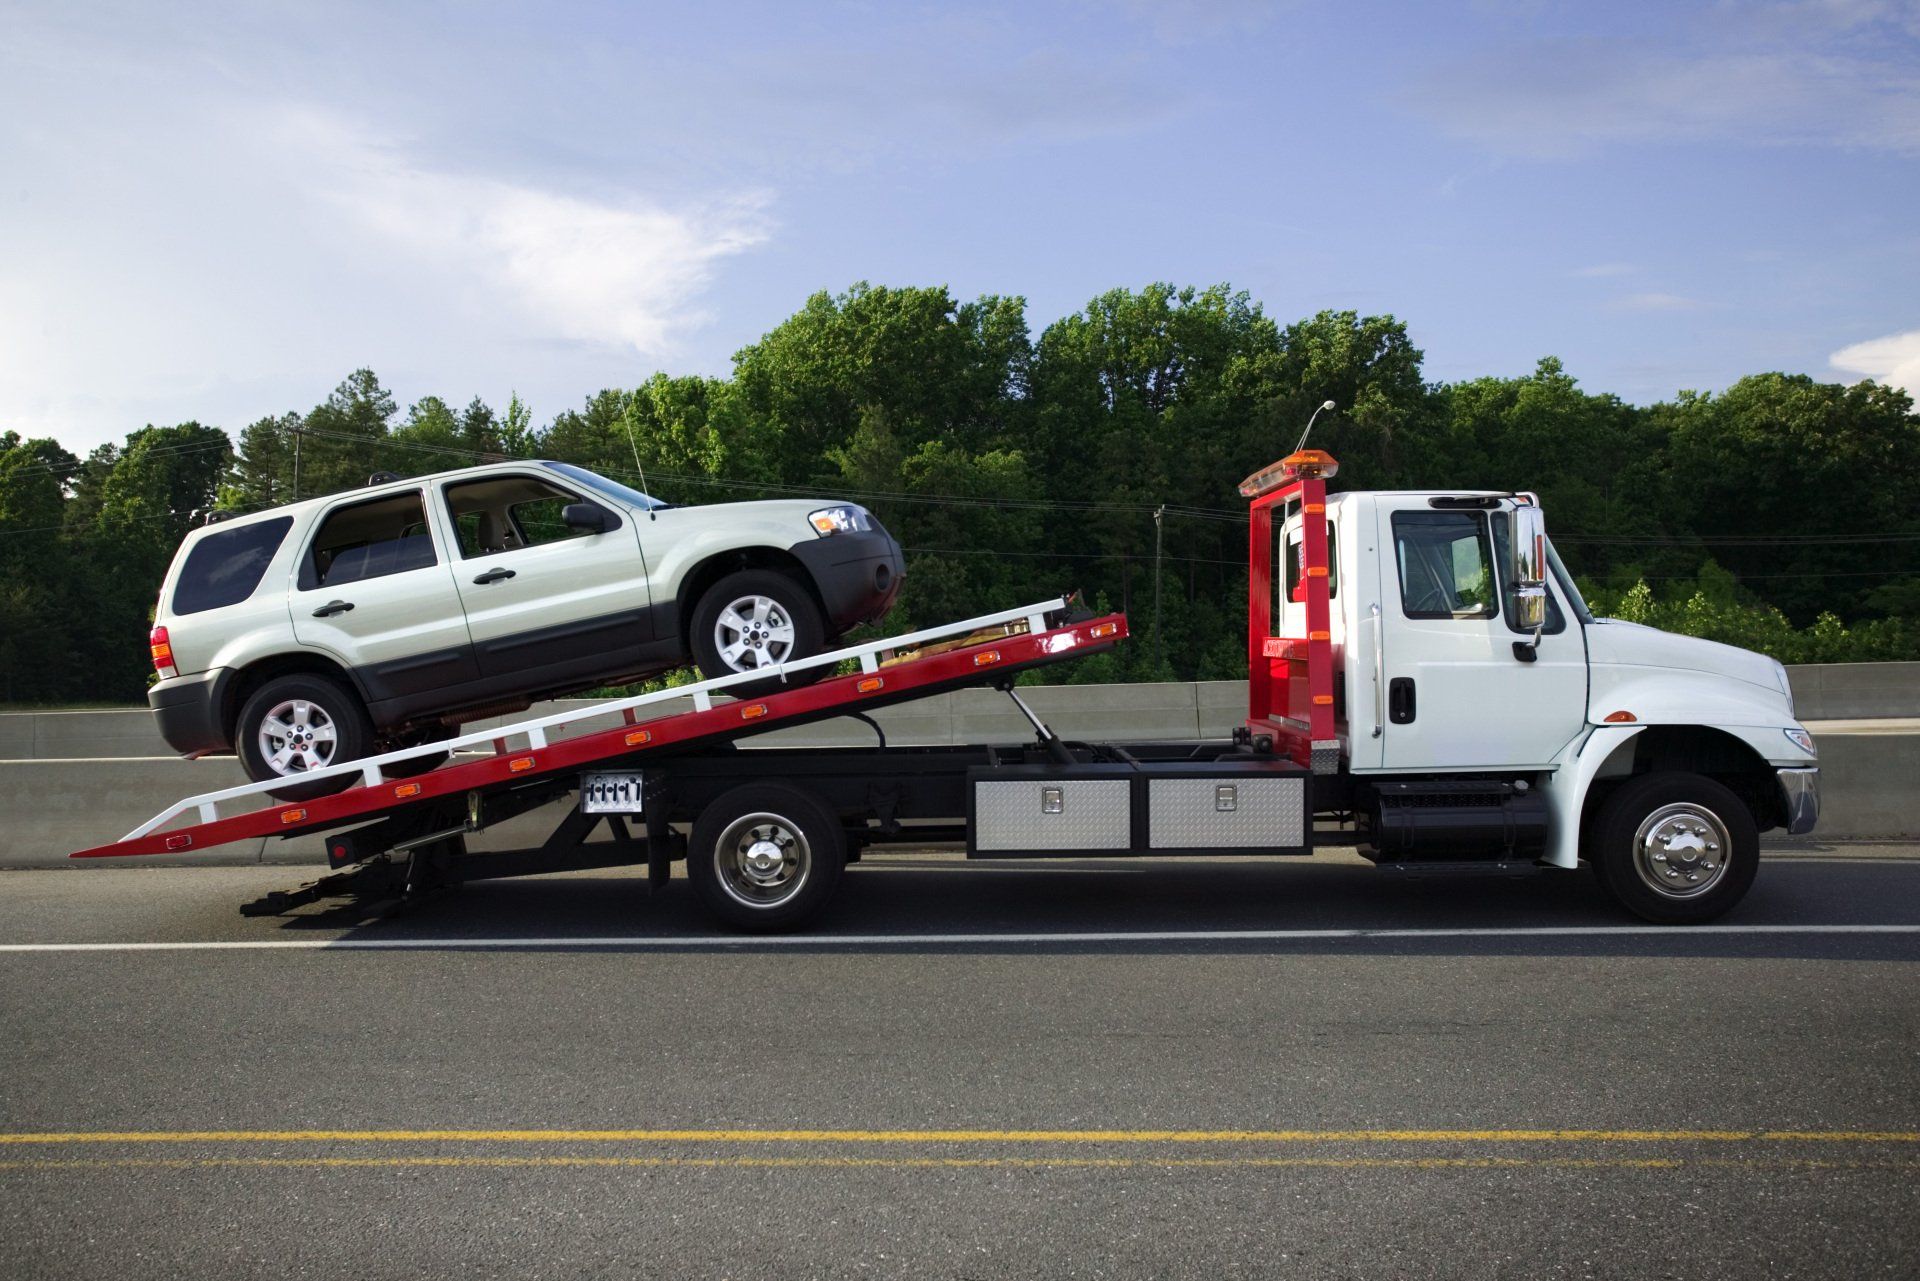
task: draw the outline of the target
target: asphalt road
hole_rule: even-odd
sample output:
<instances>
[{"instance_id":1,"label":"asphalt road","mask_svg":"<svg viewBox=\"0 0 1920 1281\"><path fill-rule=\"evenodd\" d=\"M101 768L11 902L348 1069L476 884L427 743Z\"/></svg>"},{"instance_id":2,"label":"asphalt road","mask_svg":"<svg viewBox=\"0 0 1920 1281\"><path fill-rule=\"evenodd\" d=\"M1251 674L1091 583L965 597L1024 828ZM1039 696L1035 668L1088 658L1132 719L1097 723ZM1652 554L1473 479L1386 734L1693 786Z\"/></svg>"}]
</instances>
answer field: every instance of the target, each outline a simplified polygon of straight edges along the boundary
<instances>
[{"instance_id":1,"label":"asphalt road","mask_svg":"<svg viewBox=\"0 0 1920 1281\"><path fill-rule=\"evenodd\" d=\"M0 873L0 946L164 943L188 947L0 950L0 1277L41 1277L1118 1276L1909 1277L1920 1273L1920 935L1920 871L1920 847L1772 854L1750 899L1715 931L1638 929L1603 902L1584 873L1505 881L1407 881L1345 862L965 865L950 857L877 858L851 872L831 915L801 944L717 940L680 880L655 895L631 875L590 874L469 886L401 917L312 908L291 919L241 919L235 904L298 879L292 868L66 870Z\"/></svg>"}]
</instances>

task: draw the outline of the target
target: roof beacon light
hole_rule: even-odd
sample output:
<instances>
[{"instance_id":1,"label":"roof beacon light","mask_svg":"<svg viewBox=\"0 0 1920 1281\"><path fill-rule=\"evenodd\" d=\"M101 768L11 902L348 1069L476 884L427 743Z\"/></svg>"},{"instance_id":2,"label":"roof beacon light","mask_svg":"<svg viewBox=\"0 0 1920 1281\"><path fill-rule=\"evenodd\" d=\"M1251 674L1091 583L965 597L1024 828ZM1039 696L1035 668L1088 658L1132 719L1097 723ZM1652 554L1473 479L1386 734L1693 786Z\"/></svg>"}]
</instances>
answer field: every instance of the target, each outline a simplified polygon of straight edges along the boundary
<instances>
[{"instance_id":1,"label":"roof beacon light","mask_svg":"<svg viewBox=\"0 0 1920 1281\"><path fill-rule=\"evenodd\" d=\"M1327 451L1316 449L1302 449L1260 471L1249 476L1239 484L1239 492L1244 498L1253 499L1298 479L1329 479L1337 475L1339 464Z\"/></svg>"}]
</instances>

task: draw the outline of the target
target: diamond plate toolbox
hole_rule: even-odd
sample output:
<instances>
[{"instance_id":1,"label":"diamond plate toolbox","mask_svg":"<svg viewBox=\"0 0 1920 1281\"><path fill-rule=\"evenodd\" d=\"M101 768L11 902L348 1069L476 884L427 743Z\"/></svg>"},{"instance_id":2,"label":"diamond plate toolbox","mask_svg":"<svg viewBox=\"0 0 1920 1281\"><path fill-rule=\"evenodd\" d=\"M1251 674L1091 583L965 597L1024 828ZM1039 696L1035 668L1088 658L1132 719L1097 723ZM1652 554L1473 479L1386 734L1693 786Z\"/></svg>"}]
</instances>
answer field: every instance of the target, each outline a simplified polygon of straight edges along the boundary
<instances>
[{"instance_id":1,"label":"diamond plate toolbox","mask_svg":"<svg viewBox=\"0 0 1920 1281\"><path fill-rule=\"evenodd\" d=\"M1250 777L1243 774L1229 777L1151 778L1148 782L1148 848L1155 850L1261 848L1297 847L1304 844L1305 783L1298 777Z\"/></svg>"},{"instance_id":2,"label":"diamond plate toolbox","mask_svg":"<svg viewBox=\"0 0 1920 1281\"><path fill-rule=\"evenodd\" d=\"M1128 779L1037 779L981 780L974 782L974 846L981 852L1129 850L1131 846L1130 783Z\"/></svg>"}]
</instances>

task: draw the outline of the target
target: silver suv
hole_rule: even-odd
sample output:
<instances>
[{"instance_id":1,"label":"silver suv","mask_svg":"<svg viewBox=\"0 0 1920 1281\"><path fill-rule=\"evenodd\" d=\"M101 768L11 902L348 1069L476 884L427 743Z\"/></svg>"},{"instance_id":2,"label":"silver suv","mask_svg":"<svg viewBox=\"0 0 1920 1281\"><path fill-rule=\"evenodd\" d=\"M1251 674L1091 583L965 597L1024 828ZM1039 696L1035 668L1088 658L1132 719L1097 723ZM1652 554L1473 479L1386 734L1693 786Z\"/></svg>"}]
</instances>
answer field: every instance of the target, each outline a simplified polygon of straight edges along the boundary
<instances>
[{"instance_id":1,"label":"silver suv","mask_svg":"<svg viewBox=\"0 0 1920 1281\"><path fill-rule=\"evenodd\" d=\"M380 475L365 488L208 524L185 538L164 581L150 641L160 680L148 693L161 732L171 747L188 757L234 750L252 780L289 777L356 757L448 736L462 721L522 709L535 700L656 674L692 661L709 677L758 670L820 652L854 624L882 617L897 595L904 568L900 546L865 510L853 504L790 500L674 507L575 465L540 461L493 464L405 480ZM295 799L342 787L348 779L291 785L276 794Z\"/></svg>"}]
</instances>

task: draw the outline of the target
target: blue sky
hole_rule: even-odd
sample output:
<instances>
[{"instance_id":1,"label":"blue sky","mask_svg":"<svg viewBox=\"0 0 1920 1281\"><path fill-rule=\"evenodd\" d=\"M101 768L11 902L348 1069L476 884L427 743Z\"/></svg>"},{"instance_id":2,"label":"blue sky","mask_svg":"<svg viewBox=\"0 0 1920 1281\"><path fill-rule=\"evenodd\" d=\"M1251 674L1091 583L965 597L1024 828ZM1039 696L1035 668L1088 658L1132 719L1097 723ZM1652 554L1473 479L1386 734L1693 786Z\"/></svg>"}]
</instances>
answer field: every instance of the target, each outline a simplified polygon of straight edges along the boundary
<instances>
[{"instance_id":1,"label":"blue sky","mask_svg":"<svg viewBox=\"0 0 1920 1281\"><path fill-rule=\"evenodd\" d=\"M195 417L235 430L261 415L311 407L352 367L371 365L401 399L523 396L541 421L602 386L632 385L654 370L725 373L731 354L796 309L809 292L862 280L1025 295L1037 331L1112 285L1232 282L1283 322L1329 307L1393 313L1408 323L1435 379L1523 373L1552 353L1589 387L1645 402L1769 369L1920 382L1920 2L1901 0L1630 5L1523 0L1459 4L1130 2L994 5L831 4L23 4L0 3L0 426L86 448L143 425Z\"/></svg>"}]
</instances>

